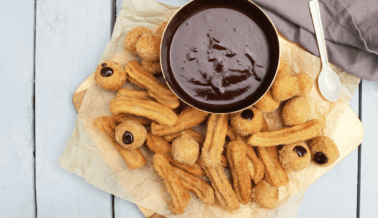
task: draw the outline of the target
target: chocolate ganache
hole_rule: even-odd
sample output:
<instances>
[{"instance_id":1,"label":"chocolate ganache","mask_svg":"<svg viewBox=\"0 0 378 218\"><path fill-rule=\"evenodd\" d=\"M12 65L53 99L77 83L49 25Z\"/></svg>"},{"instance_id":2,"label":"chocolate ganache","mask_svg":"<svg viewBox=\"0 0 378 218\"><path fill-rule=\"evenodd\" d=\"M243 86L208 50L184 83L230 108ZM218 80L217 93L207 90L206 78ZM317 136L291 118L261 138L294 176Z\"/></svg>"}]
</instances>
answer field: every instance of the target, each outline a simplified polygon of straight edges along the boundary
<instances>
[{"instance_id":1,"label":"chocolate ganache","mask_svg":"<svg viewBox=\"0 0 378 218\"><path fill-rule=\"evenodd\" d=\"M204 102L217 105L225 105L242 101L255 92L264 79L269 63L269 50L267 41L263 32L259 26L250 17L239 11L229 8L208 8L194 14L185 21L181 25L174 34L170 51L170 62L174 78L180 85L182 89L196 100L200 102Z\"/></svg>"}]
</instances>

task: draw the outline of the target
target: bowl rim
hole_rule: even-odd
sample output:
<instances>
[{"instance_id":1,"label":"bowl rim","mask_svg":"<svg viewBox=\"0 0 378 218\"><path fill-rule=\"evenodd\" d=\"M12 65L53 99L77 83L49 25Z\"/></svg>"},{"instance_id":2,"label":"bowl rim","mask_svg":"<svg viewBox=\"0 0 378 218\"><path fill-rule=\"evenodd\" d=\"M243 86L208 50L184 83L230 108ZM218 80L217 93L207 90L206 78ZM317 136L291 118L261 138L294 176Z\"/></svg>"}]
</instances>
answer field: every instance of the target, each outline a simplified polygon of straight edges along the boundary
<instances>
[{"instance_id":1,"label":"bowl rim","mask_svg":"<svg viewBox=\"0 0 378 218\"><path fill-rule=\"evenodd\" d=\"M275 35L277 38L278 44L277 42L278 48L278 58L277 67L275 70L274 76L268 87L264 92L262 96L259 98L253 103L241 109L230 112L217 112L207 111L194 106L183 99L176 94L176 93L169 84L165 75L164 70L162 63L162 51L164 38L166 31L167 28L165 28L161 37L160 48L160 61L160 65L164 79L168 87L176 96L179 99L186 104L196 109L207 113L216 114L228 114L237 113L245 110L251 107L261 100L271 88L271 87L274 82L277 75L278 69L280 64L281 56L281 47L279 41L279 35L276 27L270 18L257 4L250 0L245 0L247 1L251 4L252 4L264 14L267 19L268 19L274 30ZM177 14L179 12L189 5L190 4L194 2L196 0L191 0L182 6L176 11L174 13L169 19L167 22L166 27L169 25L172 20Z\"/></svg>"}]
</instances>

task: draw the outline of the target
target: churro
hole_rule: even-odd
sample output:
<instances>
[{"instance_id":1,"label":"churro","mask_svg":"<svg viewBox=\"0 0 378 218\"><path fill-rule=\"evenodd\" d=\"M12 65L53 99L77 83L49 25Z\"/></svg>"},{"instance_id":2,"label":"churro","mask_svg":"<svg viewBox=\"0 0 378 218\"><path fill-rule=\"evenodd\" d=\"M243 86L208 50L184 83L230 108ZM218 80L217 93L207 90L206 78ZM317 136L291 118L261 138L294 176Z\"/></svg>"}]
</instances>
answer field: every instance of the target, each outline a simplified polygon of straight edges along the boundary
<instances>
[{"instance_id":1,"label":"churro","mask_svg":"<svg viewBox=\"0 0 378 218\"><path fill-rule=\"evenodd\" d=\"M211 114L211 115L208 121L208 126L207 130L206 139L203 145L202 150L202 154L203 164L206 166L217 166L221 164L221 157L228 127L228 114Z\"/></svg>"},{"instance_id":2,"label":"churro","mask_svg":"<svg viewBox=\"0 0 378 218\"><path fill-rule=\"evenodd\" d=\"M282 109L282 115L283 121L286 126L293 126L307 122L311 114L311 109L310 105L306 99L302 97L294 97L285 103L285 104Z\"/></svg>"},{"instance_id":3,"label":"churro","mask_svg":"<svg viewBox=\"0 0 378 218\"><path fill-rule=\"evenodd\" d=\"M146 139L147 135L147 131L145 127L141 124L138 122L131 120L127 120L122 123L116 127L115 132L115 137L117 142L123 147L130 150L138 148L143 145Z\"/></svg>"},{"instance_id":4,"label":"churro","mask_svg":"<svg viewBox=\"0 0 378 218\"><path fill-rule=\"evenodd\" d=\"M251 107L247 109L230 115L230 120L231 124L234 129L240 136L244 137L258 132L261 130L263 121L263 113L259 110L253 107Z\"/></svg>"},{"instance_id":5,"label":"churro","mask_svg":"<svg viewBox=\"0 0 378 218\"><path fill-rule=\"evenodd\" d=\"M160 103L170 108L177 108L180 104L178 99L174 93L165 85L164 85L157 79L152 75L142 69L138 62L134 61L130 61L126 66L125 70L129 76L129 80L142 88L147 90L148 95L156 99Z\"/></svg>"},{"instance_id":6,"label":"churro","mask_svg":"<svg viewBox=\"0 0 378 218\"><path fill-rule=\"evenodd\" d=\"M265 169L264 165L260 159L257 156L253 147L246 145L245 145L247 148L247 158L249 167L253 167L254 168L249 168L250 174L255 184L259 183L263 178L265 173ZM253 170L253 175L252 173Z\"/></svg>"},{"instance_id":7,"label":"churro","mask_svg":"<svg viewBox=\"0 0 378 218\"><path fill-rule=\"evenodd\" d=\"M273 98L271 89L269 89L265 95L256 103L254 104L254 108L255 107L263 112L270 112L275 110L279 107L280 101L278 101Z\"/></svg>"},{"instance_id":8,"label":"churro","mask_svg":"<svg viewBox=\"0 0 378 218\"><path fill-rule=\"evenodd\" d=\"M111 117L107 116L102 116L104 117L99 117L94 120L94 125L104 134L114 147L120 154L130 169L133 170L142 167L146 164L146 160L142 153L139 149L127 150L129 149L124 148L117 143L115 139L115 131L116 125L114 121Z\"/></svg>"},{"instance_id":9,"label":"churro","mask_svg":"<svg viewBox=\"0 0 378 218\"><path fill-rule=\"evenodd\" d=\"M295 143L286 145L285 144L279 152L279 158L282 165L286 170L297 171L299 171L303 169L308 166L311 160L311 156L310 151L306 143L302 142L297 142L299 143Z\"/></svg>"},{"instance_id":10,"label":"churro","mask_svg":"<svg viewBox=\"0 0 378 218\"><path fill-rule=\"evenodd\" d=\"M96 69L94 79L95 77L95 82L103 88L106 89L114 91L118 89L126 82L127 76L126 72L125 71L122 66L117 63L113 61L104 61L98 65Z\"/></svg>"},{"instance_id":11,"label":"churro","mask_svg":"<svg viewBox=\"0 0 378 218\"><path fill-rule=\"evenodd\" d=\"M167 160L163 154L156 153L153 158L153 166L156 172L164 181L164 183L171 197L171 200L168 205L169 209L176 214L183 214L191 199L191 197L187 190L182 183L181 180Z\"/></svg>"},{"instance_id":12,"label":"churro","mask_svg":"<svg viewBox=\"0 0 378 218\"><path fill-rule=\"evenodd\" d=\"M279 199L279 188L275 187L270 184L265 180L263 180L257 184L252 191L252 197L254 202L261 207L265 208L272 209L276 207Z\"/></svg>"},{"instance_id":13,"label":"churro","mask_svg":"<svg viewBox=\"0 0 378 218\"><path fill-rule=\"evenodd\" d=\"M206 112L201 111L192 107L188 106L187 108L182 111L178 117L177 123L174 125L170 126L158 124L153 122L151 125L151 132L156 135L160 135L160 136L174 133L196 126L204 121L207 117L208 113Z\"/></svg>"},{"instance_id":14,"label":"churro","mask_svg":"<svg viewBox=\"0 0 378 218\"><path fill-rule=\"evenodd\" d=\"M212 187L207 183L201 179L196 176L194 176L176 167L173 167L173 169L176 174L181 180L181 181L185 188L189 190L194 192L201 201L208 204L213 204L215 199L214 191Z\"/></svg>"},{"instance_id":15,"label":"churro","mask_svg":"<svg viewBox=\"0 0 378 218\"><path fill-rule=\"evenodd\" d=\"M287 127L282 129L268 132L260 132L253 135L248 139L248 144L254 146L266 147L267 146L273 146L285 144L289 144L310 139L318 136L321 132L321 124L316 120L311 120L309 122L291 127Z\"/></svg>"},{"instance_id":16,"label":"churro","mask_svg":"<svg viewBox=\"0 0 378 218\"><path fill-rule=\"evenodd\" d=\"M124 49L128 51L133 54L137 54L136 47L137 42L140 38L141 37L146 34L152 34L152 31L146 27L141 26L137 26L137 27L132 28L126 35L124 39L124 46L123 44Z\"/></svg>"},{"instance_id":17,"label":"churro","mask_svg":"<svg viewBox=\"0 0 378 218\"><path fill-rule=\"evenodd\" d=\"M177 161L181 163L192 164L193 164L198 160L199 154L199 145L195 140L191 138L191 136L184 134L184 135L174 140L172 144L171 153L172 157Z\"/></svg>"},{"instance_id":18,"label":"churro","mask_svg":"<svg viewBox=\"0 0 378 218\"><path fill-rule=\"evenodd\" d=\"M207 176L210 180L216 196L222 207L228 211L231 212L236 210L239 209L239 202L235 192L234 191L227 177L224 173L223 168L222 166L214 166L208 167L203 164L203 160L199 159L201 160L199 162L201 166L205 171Z\"/></svg>"},{"instance_id":19,"label":"churro","mask_svg":"<svg viewBox=\"0 0 378 218\"><path fill-rule=\"evenodd\" d=\"M312 160L315 165L323 167L326 167L334 163L338 158L340 154L339 153L338 147L336 145L333 140L326 136L320 136L315 138L309 143L309 147L311 154Z\"/></svg>"},{"instance_id":20,"label":"churro","mask_svg":"<svg viewBox=\"0 0 378 218\"><path fill-rule=\"evenodd\" d=\"M112 117L116 123L117 125L123 122L128 120L132 120L137 122L143 125L147 125L151 124L151 120L147 118L130 114L126 113L119 113L121 114L113 115Z\"/></svg>"},{"instance_id":21,"label":"churro","mask_svg":"<svg viewBox=\"0 0 378 218\"><path fill-rule=\"evenodd\" d=\"M265 175L269 183L277 187L285 185L289 182L289 179L286 170L282 167L280 162L279 160L277 147L273 146L271 147L258 147L258 150L259 156L265 167Z\"/></svg>"},{"instance_id":22,"label":"churro","mask_svg":"<svg viewBox=\"0 0 378 218\"><path fill-rule=\"evenodd\" d=\"M202 135L198 133L192 129L187 129L174 133L168 134L163 136L164 140L168 142L172 142L174 139L179 137L185 134L186 134L192 137L201 147L205 140L205 136Z\"/></svg>"},{"instance_id":23,"label":"churro","mask_svg":"<svg viewBox=\"0 0 378 218\"><path fill-rule=\"evenodd\" d=\"M250 172L248 168L247 162L247 158L246 154L247 152L247 148L245 144L240 140L234 140L229 143L227 147L227 157L229 165L231 170L234 190L238 198L240 203L245 204L251 201L251 194L252 188Z\"/></svg>"},{"instance_id":24,"label":"churro","mask_svg":"<svg viewBox=\"0 0 378 218\"><path fill-rule=\"evenodd\" d=\"M176 124L177 120L177 115L173 111L173 110L158 103L151 100L147 100L131 97L122 96L118 96L111 100L110 109L111 113L116 115L120 113L128 113L133 114L138 116L142 116L147 118L165 125L169 125L170 126Z\"/></svg>"}]
</instances>

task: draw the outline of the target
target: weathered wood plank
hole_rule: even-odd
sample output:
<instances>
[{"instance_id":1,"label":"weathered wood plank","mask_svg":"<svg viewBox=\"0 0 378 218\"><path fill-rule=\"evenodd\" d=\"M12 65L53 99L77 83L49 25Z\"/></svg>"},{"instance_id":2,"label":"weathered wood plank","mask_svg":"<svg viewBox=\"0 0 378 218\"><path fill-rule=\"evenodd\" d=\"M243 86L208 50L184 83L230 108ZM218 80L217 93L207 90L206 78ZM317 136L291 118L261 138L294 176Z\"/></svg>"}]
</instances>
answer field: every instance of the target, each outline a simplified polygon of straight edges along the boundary
<instances>
[{"instance_id":1,"label":"weathered wood plank","mask_svg":"<svg viewBox=\"0 0 378 218\"><path fill-rule=\"evenodd\" d=\"M298 218L317 217L339 217L352 218L356 217L357 203L357 183L358 161L358 149L353 150L347 157L332 169L309 187L302 200L297 216ZM350 105L354 111L358 116L359 110L359 92L357 90L352 99ZM375 110L378 110L377 106Z\"/></svg>"},{"instance_id":2,"label":"weathered wood plank","mask_svg":"<svg viewBox=\"0 0 378 218\"><path fill-rule=\"evenodd\" d=\"M35 217L34 172L34 114L33 110L34 56L34 1L26 0L21 0L16 3L12 1L2 1L0 9L0 21L2 30L0 36L1 41L0 46L1 55L0 62L0 70L2 77L0 81L0 101L2 102L0 108L0 143L1 147L0 158L0 173L1 177L0 182L0 217Z\"/></svg>"},{"instance_id":3,"label":"weathered wood plank","mask_svg":"<svg viewBox=\"0 0 378 218\"><path fill-rule=\"evenodd\" d=\"M58 166L58 158L62 153L71 134L75 124L77 114L72 104L71 97L77 86L94 71L104 49L110 38L112 5L110 0L82 1L69 0L65 1L52 0L48 1L37 0L36 48L36 164L37 190L38 217L111 217L112 211L110 195L89 185L81 178L69 173Z\"/></svg>"},{"instance_id":4,"label":"weathered wood plank","mask_svg":"<svg viewBox=\"0 0 378 218\"><path fill-rule=\"evenodd\" d=\"M378 165L378 160L377 156L378 152L378 132L377 128L378 118L378 81L363 81L362 86L362 120L365 130L365 136L361 148L361 174L360 213L360 217L377 217L378 195L378 177L376 168Z\"/></svg>"}]
</instances>

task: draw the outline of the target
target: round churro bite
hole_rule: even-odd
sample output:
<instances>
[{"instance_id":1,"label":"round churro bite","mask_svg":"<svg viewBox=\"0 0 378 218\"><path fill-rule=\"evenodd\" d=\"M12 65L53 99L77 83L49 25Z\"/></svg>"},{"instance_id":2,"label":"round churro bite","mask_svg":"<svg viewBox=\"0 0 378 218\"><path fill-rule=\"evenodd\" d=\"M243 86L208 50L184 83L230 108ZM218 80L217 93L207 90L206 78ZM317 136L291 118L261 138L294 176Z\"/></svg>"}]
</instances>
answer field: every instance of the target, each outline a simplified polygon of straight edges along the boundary
<instances>
[{"instance_id":1,"label":"round churro bite","mask_svg":"<svg viewBox=\"0 0 378 218\"><path fill-rule=\"evenodd\" d=\"M298 93L298 88L299 86L297 77L293 75L291 75L289 66L285 59L280 59L280 65L279 65L276 77L272 85L272 94L275 100L278 101L283 101L288 99L294 96Z\"/></svg>"},{"instance_id":2,"label":"round churro bite","mask_svg":"<svg viewBox=\"0 0 378 218\"><path fill-rule=\"evenodd\" d=\"M312 78L307 74L305 73L298 73L294 76L296 76L298 80L298 91L297 95L300 96L306 96L311 92L313 84Z\"/></svg>"},{"instance_id":3,"label":"round churro bite","mask_svg":"<svg viewBox=\"0 0 378 218\"><path fill-rule=\"evenodd\" d=\"M253 107L244 110L233 114L231 114L230 119L231 124L234 129L237 133L243 137L259 132L261 130L263 123L263 115L261 111Z\"/></svg>"},{"instance_id":4,"label":"round churro bite","mask_svg":"<svg viewBox=\"0 0 378 218\"><path fill-rule=\"evenodd\" d=\"M165 29L167 25L167 22L162 22L164 23L161 23L158 27L156 31L156 35L160 36L161 37L162 37Z\"/></svg>"},{"instance_id":5,"label":"round churro bite","mask_svg":"<svg viewBox=\"0 0 378 218\"><path fill-rule=\"evenodd\" d=\"M142 60L141 62L141 66L143 69L144 70L152 74L158 74L162 72L160 64L160 61L152 61Z\"/></svg>"},{"instance_id":6,"label":"round churro bite","mask_svg":"<svg viewBox=\"0 0 378 218\"><path fill-rule=\"evenodd\" d=\"M332 164L336 161L339 156L339 151L336 145L333 140L328 137L324 136L319 136L315 138L309 143L309 147L311 154L312 160L316 166L326 167Z\"/></svg>"},{"instance_id":7,"label":"round churro bite","mask_svg":"<svg viewBox=\"0 0 378 218\"><path fill-rule=\"evenodd\" d=\"M279 152L279 158L282 165L285 169L295 171L299 171L307 167L311 160L311 156L310 151L307 145L303 142L297 142L299 143L295 143L286 145L285 144Z\"/></svg>"},{"instance_id":8,"label":"round churro bite","mask_svg":"<svg viewBox=\"0 0 378 218\"><path fill-rule=\"evenodd\" d=\"M283 122L284 122L286 126L293 126L307 122L310 116L311 112L311 108L308 102L305 98L301 97L293 97L287 102L285 104L282 110L282 114Z\"/></svg>"},{"instance_id":9,"label":"round churro bite","mask_svg":"<svg viewBox=\"0 0 378 218\"><path fill-rule=\"evenodd\" d=\"M152 34L152 31L146 27L140 26L139 26L132 28L126 35L124 41L124 49L128 51L133 54L137 54L136 45L139 38L146 34Z\"/></svg>"},{"instance_id":10,"label":"round churro bite","mask_svg":"<svg viewBox=\"0 0 378 218\"><path fill-rule=\"evenodd\" d=\"M199 145L193 138L186 134L185 134L180 137L174 140L172 144L171 151L171 153L174 159L179 162L189 164L193 164L198 160L199 154Z\"/></svg>"},{"instance_id":11,"label":"round churro bite","mask_svg":"<svg viewBox=\"0 0 378 218\"><path fill-rule=\"evenodd\" d=\"M276 207L278 202L279 196L279 192L278 188L273 186L265 180L262 180L253 188L252 193L252 198L255 203L260 206L264 208L268 208L271 209Z\"/></svg>"},{"instance_id":12,"label":"round churro bite","mask_svg":"<svg viewBox=\"0 0 378 218\"><path fill-rule=\"evenodd\" d=\"M138 55L143 59L149 61L157 61L159 60L160 52L160 43L161 39L159 36L151 34L147 34L145 35L144 35L137 41L136 46L136 50Z\"/></svg>"},{"instance_id":13,"label":"round churro bite","mask_svg":"<svg viewBox=\"0 0 378 218\"><path fill-rule=\"evenodd\" d=\"M117 90L126 82L127 76L126 72L125 71L122 66L117 63L113 61L105 61L101 63L100 63L97 68L95 72L95 79L96 83L105 89L111 90L113 91Z\"/></svg>"},{"instance_id":14,"label":"round churro bite","mask_svg":"<svg viewBox=\"0 0 378 218\"><path fill-rule=\"evenodd\" d=\"M116 127L115 132L116 141L123 147L127 149L134 149L138 148L143 145L147 137L147 131L145 127L143 125L136 121L132 120L127 120L122 123Z\"/></svg>"},{"instance_id":15,"label":"round churro bite","mask_svg":"<svg viewBox=\"0 0 378 218\"><path fill-rule=\"evenodd\" d=\"M253 105L257 108L263 112L270 112L276 110L279 106L280 102L275 100L272 95L271 89L269 89L265 95L256 103Z\"/></svg>"}]
</instances>

